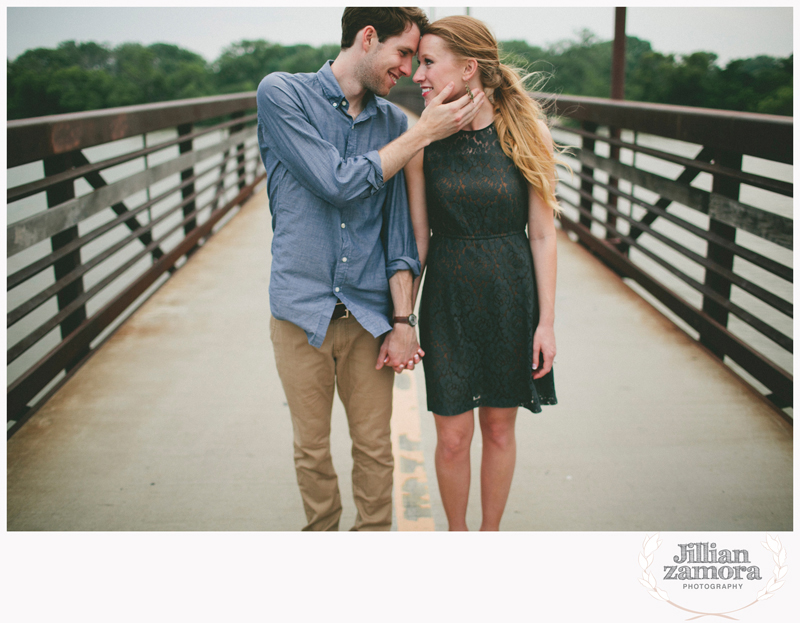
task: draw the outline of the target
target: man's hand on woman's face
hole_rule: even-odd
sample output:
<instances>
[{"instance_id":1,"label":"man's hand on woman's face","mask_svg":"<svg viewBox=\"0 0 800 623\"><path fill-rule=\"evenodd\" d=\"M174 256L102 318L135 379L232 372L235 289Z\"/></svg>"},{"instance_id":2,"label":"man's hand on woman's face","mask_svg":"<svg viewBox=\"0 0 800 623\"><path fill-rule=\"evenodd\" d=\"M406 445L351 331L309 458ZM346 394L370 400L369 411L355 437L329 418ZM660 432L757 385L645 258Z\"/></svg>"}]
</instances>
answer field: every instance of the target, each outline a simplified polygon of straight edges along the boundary
<instances>
[{"instance_id":1,"label":"man's hand on woman's face","mask_svg":"<svg viewBox=\"0 0 800 623\"><path fill-rule=\"evenodd\" d=\"M423 125L425 132L434 142L447 137L463 129L474 119L485 99L485 94L481 91L473 91L471 95L467 94L456 100L447 104L443 103L450 95L456 86L451 82L433 99L423 112L418 123Z\"/></svg>"}]
</instances>

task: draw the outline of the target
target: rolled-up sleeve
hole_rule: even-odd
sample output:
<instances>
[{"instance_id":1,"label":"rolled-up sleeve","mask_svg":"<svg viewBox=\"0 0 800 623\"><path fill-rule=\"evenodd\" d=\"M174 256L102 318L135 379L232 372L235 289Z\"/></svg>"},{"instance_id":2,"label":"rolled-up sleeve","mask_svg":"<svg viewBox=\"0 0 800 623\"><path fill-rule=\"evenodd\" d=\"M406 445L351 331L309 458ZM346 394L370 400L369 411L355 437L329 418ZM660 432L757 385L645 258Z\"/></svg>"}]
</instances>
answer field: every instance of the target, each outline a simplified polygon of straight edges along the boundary
<instances>
[{"instance_id":1,"label":"rolled-up sleeve","mask_svg":"<svg viewBox=\"0 0 800 623\"><path fill-rule=\"evenodd\" d=\"M273 73L264 78L260 84L257 93L259 145L266 165L266 150L272 150L276 157L300 183L321 199L337 207L343 207L349 202L370 197L382 189L384 182L379 153L375 150L355 157L343 159L335 146L324 139L318 130L311 124L302 107L300 100L280 74Z\"/></svg>"},{"instance_id":2,"label":"rolled-up sleeve","mask_svg":"<svg viewBox=\"0 0 800 623\"><path fill-rule=\"evenodd\" d=\"M420 273L420 262L408 205L404 175L402 170L387 183L387 197L384 206L384 241L386 253L386 275L389 280L398 270L410 270L416 278Z\"/></svg>"}]
</instances>

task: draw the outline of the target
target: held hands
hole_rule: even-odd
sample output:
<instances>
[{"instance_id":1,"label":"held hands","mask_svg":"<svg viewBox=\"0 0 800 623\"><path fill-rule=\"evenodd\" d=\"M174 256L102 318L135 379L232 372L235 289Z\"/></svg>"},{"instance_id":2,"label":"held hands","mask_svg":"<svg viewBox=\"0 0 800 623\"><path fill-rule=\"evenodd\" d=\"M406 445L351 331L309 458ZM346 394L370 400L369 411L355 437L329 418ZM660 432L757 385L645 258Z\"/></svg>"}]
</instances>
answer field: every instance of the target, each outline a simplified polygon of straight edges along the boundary
<instances>
[{"instance_id":1,"label":"held hands","mask_svg":"<svg viewBox=\"0 0 800 623\"><path fill-rule=\"evenodd\" d=\"M422 127L426 136L430 138L431 142L443 139L466 127L474 118L482 105L486 100L485 94L481 91L473 91L474 101L468 94L455 101L445 104L441 103L452 94L455 85L451 82L433 99L423 112L417 125Z\"/></svg>"},{"instance_id":2,"label":"held hands","mask_svg":"<svg viewBox=\"0 0 800 623\"><path fill-rule=\"evenodd\" d=\"M415 328L402 324L397 324L387 335L381 347L376 364L376 369L380 369L386 365L393 368L396 373L401 373L405 370L413 370L415 365L419 363L424 354L417 341Z\"/></svg>"},{"instance_id":3,"label":"held hands","mask_svg":"<svg viewBox=\"0 0 800 623\"><path fill-rule=\"evenodd\" d=\"M552 326L547 326L539 325L534 333L533 348L533 379L539 379L549 373L552 368L556 353L556 349L554 331Z\"/></svg>"}]
</instances>

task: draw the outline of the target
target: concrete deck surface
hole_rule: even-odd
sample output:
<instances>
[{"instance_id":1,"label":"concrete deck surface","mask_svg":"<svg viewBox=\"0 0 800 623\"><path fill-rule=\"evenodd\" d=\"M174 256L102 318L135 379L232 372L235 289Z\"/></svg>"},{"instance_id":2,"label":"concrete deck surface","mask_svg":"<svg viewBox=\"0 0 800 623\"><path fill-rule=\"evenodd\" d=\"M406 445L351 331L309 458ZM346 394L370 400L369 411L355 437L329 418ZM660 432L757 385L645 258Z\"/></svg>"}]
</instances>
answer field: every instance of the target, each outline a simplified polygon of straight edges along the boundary
<instances>
[{"instance_id":1,"label":"concrete deck surface","mask_svg":"<svg viewBox=\"0 0 800 623\"><path fill-rule=\"evenodd\" d=\"M293 471L291 423L274 364L268 330L268 291L271 230L266 196L263 189L141 308L7 444L8 530L298 530L305 519ZM632 291L621 280L560 231L556 334L558 342L556 381L560 404L539 414L518 413L518 463L502 527L506 530L792 531L792 429L767 402ZM421 369L397 376L393 428L396 463L394 528L402 530L446 530L433 465L435 434L431 415L425 409L424 378ZM349 529L355 516L350 485L350 446L343 409L337 399L333 416L333 450L345 507L340 528ZM473 445L473 483L468 519L473 530L480 525L479 483L480 433L477 429Z\"/></svg>"}]
</instances>

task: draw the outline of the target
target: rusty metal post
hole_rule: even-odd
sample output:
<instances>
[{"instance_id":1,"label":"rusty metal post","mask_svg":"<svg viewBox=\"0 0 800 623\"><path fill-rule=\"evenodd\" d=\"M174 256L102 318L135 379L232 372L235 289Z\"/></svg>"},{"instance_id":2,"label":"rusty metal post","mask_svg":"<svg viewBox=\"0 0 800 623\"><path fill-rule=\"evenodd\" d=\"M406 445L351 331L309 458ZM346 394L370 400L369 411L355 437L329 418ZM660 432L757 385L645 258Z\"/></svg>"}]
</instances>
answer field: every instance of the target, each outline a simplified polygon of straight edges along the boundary
<instances>
[{"instance_id":1,"label":"rusty metal post","mask_svg":"<svg viewBox=\"0 0 800 623\"><path fill-rule=\"evenodd\" d=\"M587 194L580 198L580 206L585 209L588 213L592 213L593 203L588 197L593 195L594 185L592 181L594 174L594 169L586 166L582 162L581 170L589 179L583 178L581 182L581 190ZM585 136L582 139L582 151L594 153L596 139ZM590 229L593 221L587 214L581 213L579 216L579 223L588 229ZM598 126L597 124L589 121L583 121L581 124L582 129L588 132L595 133Z\"/></svg>"},{"instance_id":2,"label":"rusty metal post","mask_svg":"<svg viewBox=\"0 0 800 623\"><path fill-rule=\"evenodd\" d=\"M618 6L615 10L615 36L613 46L613 53L611 79L611 99L624 100L626 37L625 31L626 13L626 8ZM610 145L610 159L619 161L620 149L618 145ZM618 196L609 191L608 204L610 208L617 209L618 201ZM608 211L606 221L610 227L616 227L616 215ZM610 138L619 139L621 135L620 129L616 127L609 127ZM609 177L609 186L614 190L618 189L619 180L614 177ZM605 237L619 247L621 241L614 239L607 228Z\"/></svg>"},{"instance_id":3,"label":"rusty metal post","mask_svg":"<svg viewBox=\"0 0 800 623\"><path fill-rule=\"evenodd\" d=\"M47 203L48 207L56 206L75 197L74 181L66 181L52 187L46 191ZM72 152L48 157L43 160L45 176L51 176L71 169L75 164ZM64 288L56 295L59 312L84 294L83 278L80 277ZM81 265L80 249L76 249L53 264L56 282ZM85 306L81 306L60 323L60 331L62 340L74 331L87 318ZM52 250L56 251L79 237L78 226L73 226L55 235L51 239ZM67 363L64 370L68 371L78 363L89 350L85 348Z\"/></svg>"},{"instance_id":4,"label":"rusty metal post","mask_svg":"<svg viewBox=\"0 0 800 623\"><path fill-rule=\"evenodd\" d=\"M179 136L183 136L191 133L193 129L193 124L189 123L185 123L177 126ZM183 214L184 218L190 215L196 211L196 203L193 199L183 207ZM183 200L195 194L195 186L193 182L184 187L181 192ZM179 153L183 154L193 149L193 140L192 139L179 143ZM184 234L188 235L197 225L196 219L190 219L184 226ZM186 181L194 176L194 168L192 167L181 172L181 182ZM194 247L187 252L187 258L191 256L198 247Z\"/></svg>"},{"instance_id":5,"label":"rusty metal post","mask_svg":"<svg viewBox=\"0 0 800 623\"><path fill-rule=\"evenodd\" d=\"M625 75L626 33L626 8L618 6L615 10L615 36L613 46L612 73L611 74L611 99L624 100Z\"/></svg>"},{"instance_id":6,"label":"rusty metal post","mask_svg":"<svg viewBox=\"0 0 800 623\"><path fill-rule=\"evenodd\" d=\"M244 151L245 145L243 143L236 146L236 150L240 153L237 156L237 177L241 179L238 183L239 191L246 186L246 182L244 178L245 168L245 155ZM245 128L244 124L238 124L231 127L230 134L234 134L241 131ZM244 110L231 114L231 119L235 119L244 116Z\"/></svg>"},{"instance_id":7,"label":"rusty metal post","mask_svg":"<svg viewBox=\"0 0 800 623\"><path fill-rule=\"evenodd\" d=\"M183 136L191 133L193 128L193 124L188 123L177 126L179 136ZM183 154L193 149L193 142L190 138L190 140L179 143L179 153ZM186 185L182 190L182 199L186 199L195 193L194 183ZM182 208L184 217L188 216L196 210L196 203L192 201ZM181 172L181 180L182 182L194 176L194 171L192 167ZM184 233L187 234L196 227L196 220L193 219L184 226Z\"/></svg>"},{"instance_id":8,"label":"rusty metal post","mask_svg":"<svg viewBox=\"0 0 800 623\"><path fill-rule=\"evenodd\" d=\"M740 182L734 178L721 175L714 175L713 179L712 192L737 200L739 200ZM735 253L709 240L707 247L707 258L721 267L732 271ZM731 281L714 271L706 270L705 284L725 299L730 301L731 289ZM706 296L703 296L702 310L721 325L727 327L729 314L727 310ZM741 154L722 150L718 150L714 159L715 164L736 170L741 170L743 158ZM710 217L709 222L709 231L731 242L735 242L736 228ZM713 340L707 335L701 333L699 341L722 359L726 353L717 340Z\"/></svg>"}]
</instances>

